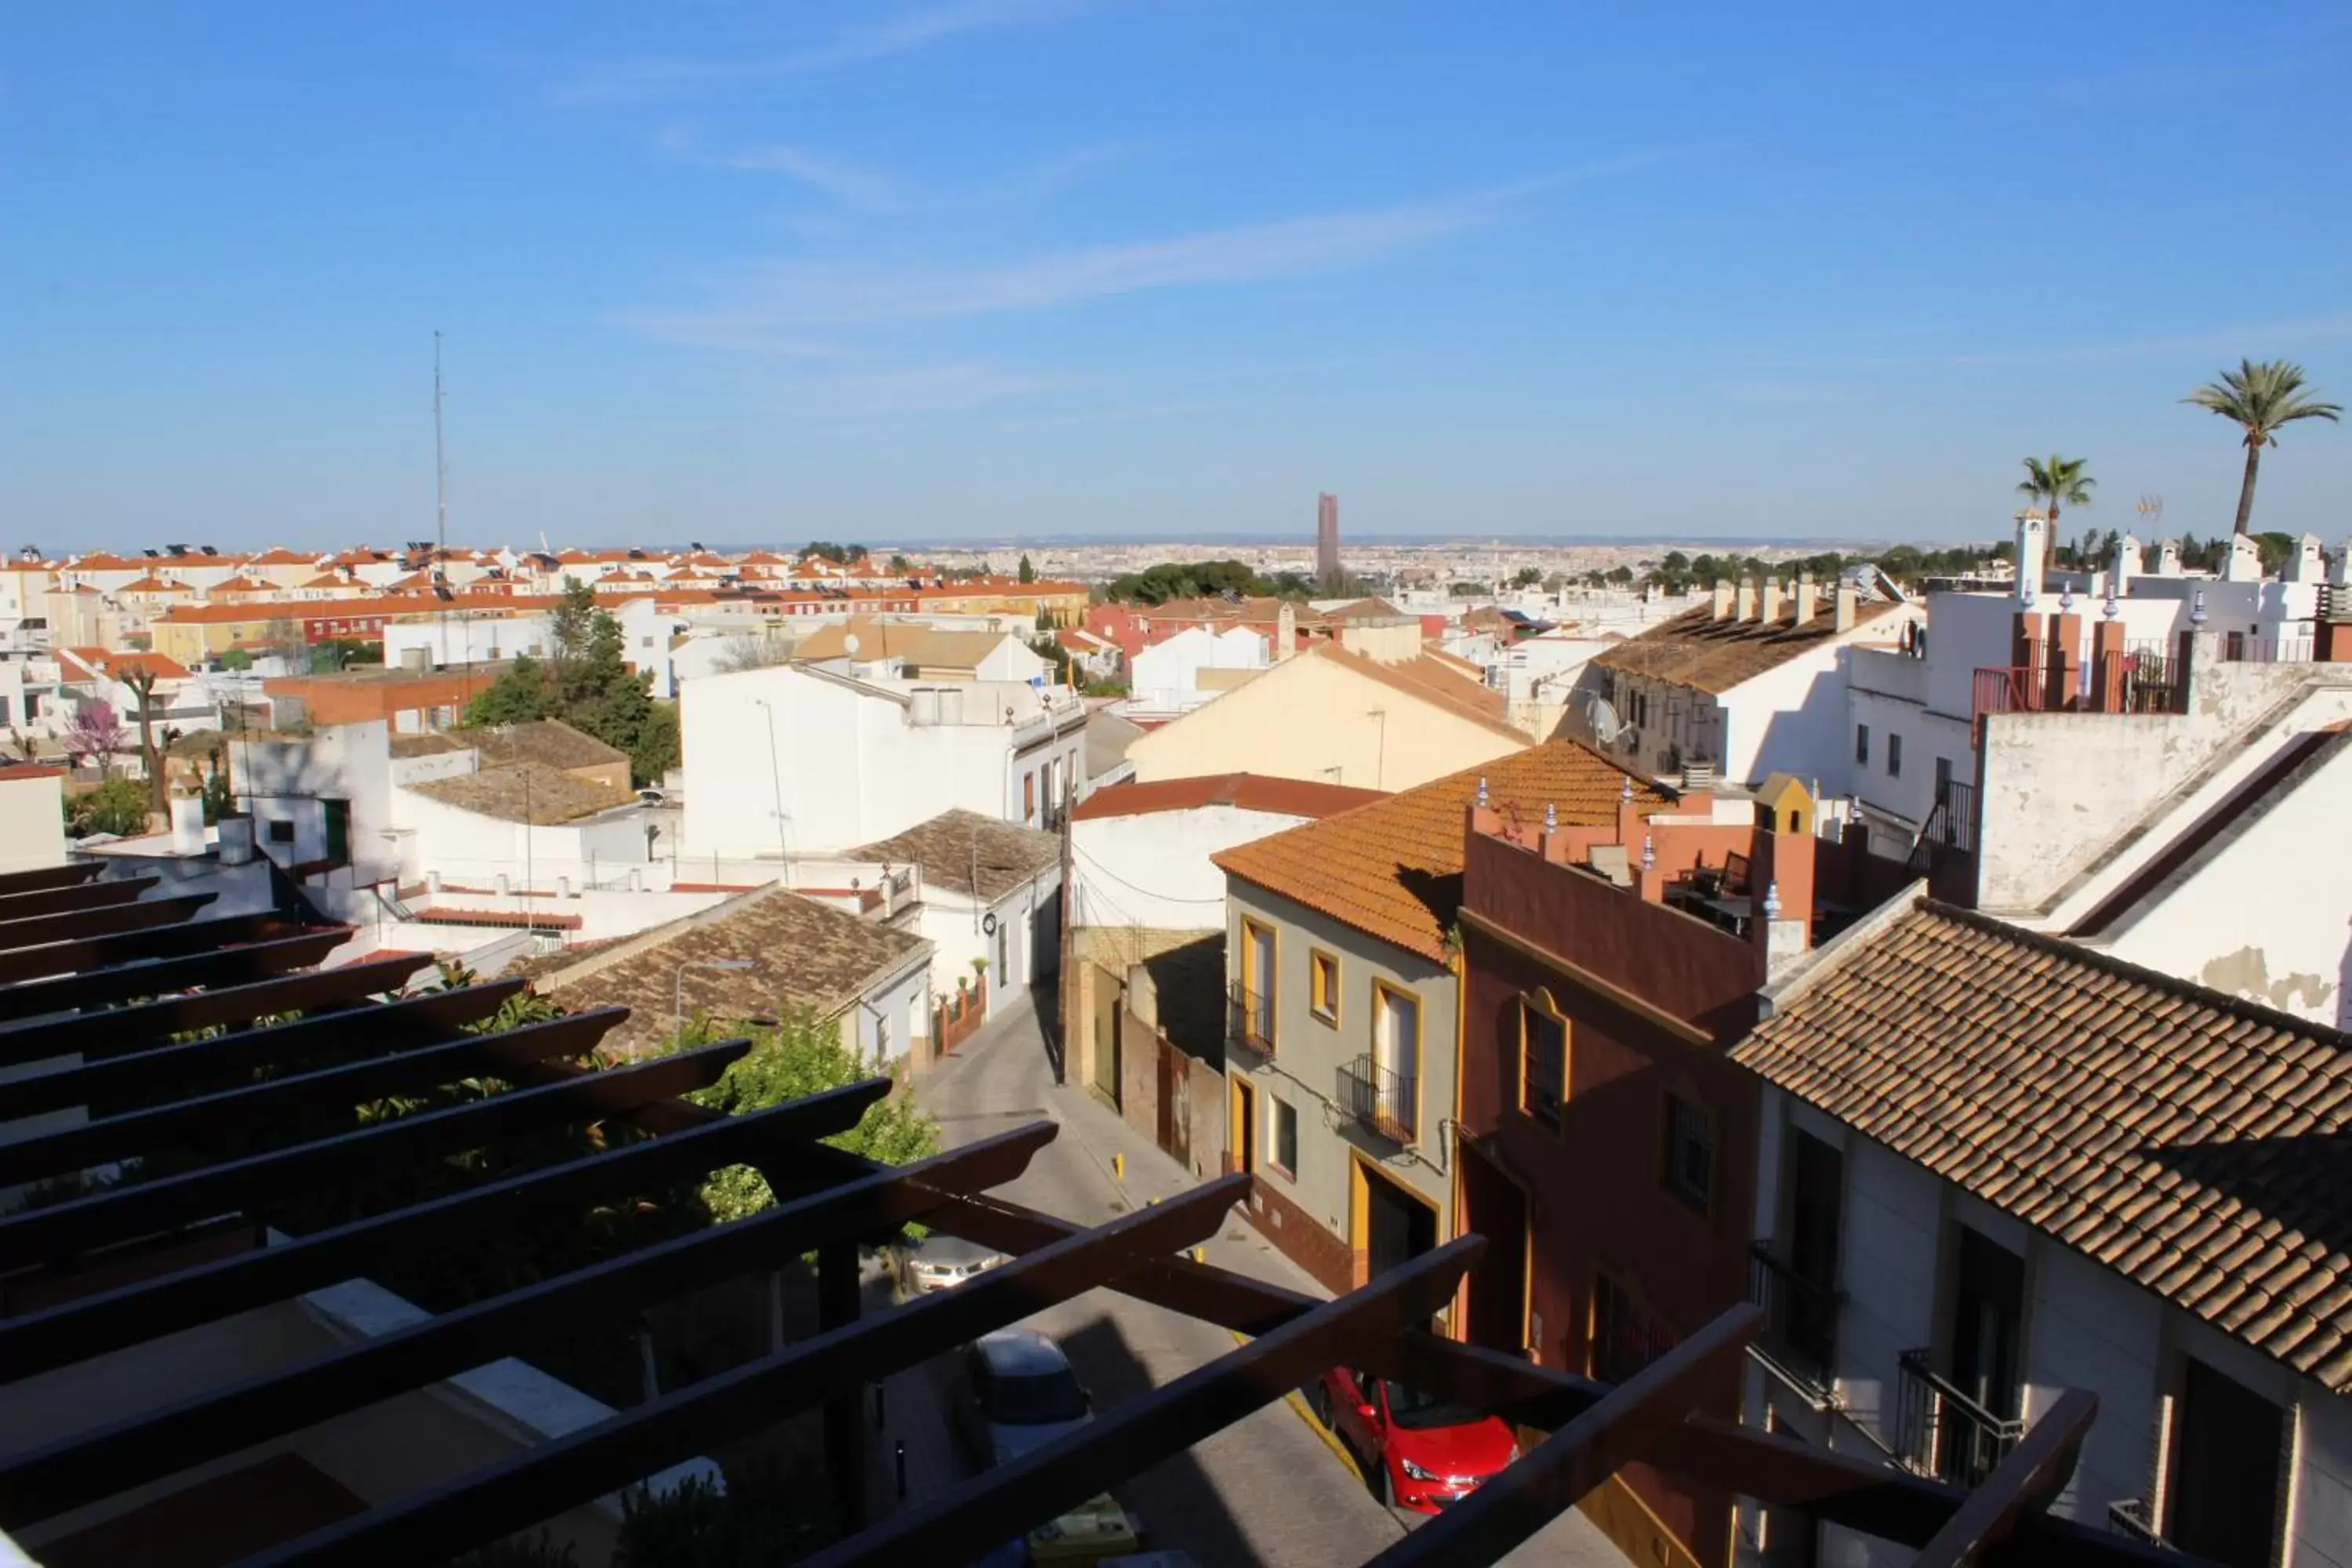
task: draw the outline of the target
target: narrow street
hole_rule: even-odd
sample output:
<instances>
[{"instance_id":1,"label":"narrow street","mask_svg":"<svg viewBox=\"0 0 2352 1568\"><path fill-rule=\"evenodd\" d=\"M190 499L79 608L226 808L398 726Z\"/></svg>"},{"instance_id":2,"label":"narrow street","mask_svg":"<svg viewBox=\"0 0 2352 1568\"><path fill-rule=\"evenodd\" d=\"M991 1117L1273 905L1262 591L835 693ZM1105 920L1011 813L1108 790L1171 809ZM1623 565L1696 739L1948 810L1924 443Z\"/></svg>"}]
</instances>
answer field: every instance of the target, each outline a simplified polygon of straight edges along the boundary
<instances>
[{"instance_id":1,"label":"narrow street","mask_svg":"<svg viewBox=\"0 0 2352 1568\"><path fill-rule=\"evenodd\" d=\"M1357 1474L1293 1403L1279 1401L1118 1489L1121 1502L1140 1520L1150 1547L1185 1549L1205 1568L1322 1568L1367 1561L1402 1536L1411 1521L1377 1503ZM917 1095L950 1147L1044 1117L1061 1129L1021 1179L998 1190L1008 1198L1079 1223L1097 1223L1192 1185L1190 1176L1082 1089L1057 1087L1036 1017L1025 1005L990 1025L980 1037L917 1081ZM1107 1290L1096 1290L1027 1320L1060 1342L1100 1410L1111 1409L1233 1349L1231 1332ZM1236 1216L1208 1247L1212 1263L1316 1294L1313 1283ZM1622 1568L1625 1561L1580 1516L1571 1515L1507 1561ZM953 1481L960 1459L919 1431L909 1438L909 1494ZM1125 1181L1113 1177L1113 1154L1124 1155ZM925 1385L910 1382L891 1398L910 1397Z\"/></svg>"}]
</instances>

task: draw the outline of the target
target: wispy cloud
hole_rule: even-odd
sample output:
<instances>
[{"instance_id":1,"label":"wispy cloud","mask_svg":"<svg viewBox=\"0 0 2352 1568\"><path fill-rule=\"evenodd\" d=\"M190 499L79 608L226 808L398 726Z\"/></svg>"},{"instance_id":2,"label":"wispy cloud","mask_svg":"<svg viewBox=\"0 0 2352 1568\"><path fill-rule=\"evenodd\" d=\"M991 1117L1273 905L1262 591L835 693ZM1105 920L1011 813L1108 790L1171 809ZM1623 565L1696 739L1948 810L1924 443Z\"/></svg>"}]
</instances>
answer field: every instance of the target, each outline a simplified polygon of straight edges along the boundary
<instances>
[{"instance_id":1,"label":"wispy cloud","mask_svg":"<svg viewBox=\"0 0 2352 1568\"><path fill-rule=\"evenodd\" d=\"M2352 313L2333 314L2203 329L2193 331L2115 338L2074 343L1908 354L1850 355L1762 362L1758 370L1951 368L2011 368L2203 353L2230 357L2296 353L2296 343L2352 338ZM1781 384L1759 382L1746 384L1766 386Z\"/></svg>"},{"instance_id":2,"label":"wispy cloud","mask_svg":"<svg viewBox=\"0 0 2352 1568\"><path fill-rule=\"evenodd\" d=\"M669 157L698 166L785 176L858 213L892 216L982 210L1025 205L1046 198L1129 156L1134 149L1125 143L1110 142L1078 148L959 187L930 185L907 180L888 172L798 143L760 143L715 150L685 128L673 126L656 135L656 147Z\"/></svg>"},{"instance_id":3,"label":"wispy cloud","mask_svg":"<svg viewBox=\"0 0 2352 1568\"><path fill-rule=\"evenodd\" d=\"M784 264L753 269L710 310L658 313L671 331L688 326L706 343L738 331L750 349L770 335L827 328L1043 311L1131 294L1191 287L1239 285L1327 273L1361 265L1498 221L1535 194L1647 166L1661 155L1643 154L1433 199L1323 214L1143 242L1061 251L1002 264L964 268L883 268L848 264Z\"/></svg>"},{"instance_id":4,"label":"wispy cloud","mask_svg":"<svg viewBox=\"0 0 2352 1568\"><path fill-rule=\"evenodd\" d=\"M961 414L1071 390L1077 381L1067 375L1012 370L983 360L959 360L936 363L881 365L838 374L800 377L775 385L761 401L771 412L801 422L842 423L895 420L944 414Z\"/></svg>"},{"instance_id":5,"label":"wispy cloud","mask_svg":"<svg viewBox=\"0 0 2352 1568\"><path fill-rule=\"evenodd\" d=\"M578 106L655 100L709 87L777 79L912 53L971 36L1042 25L1097 8L1103 0L961 0L957 3L905 12L885 20L846 29L807 47L763 57L740 58L649 58L600 62L582 68L557 86L551 96L556 103Z\"/></svg>"}]
</instances>

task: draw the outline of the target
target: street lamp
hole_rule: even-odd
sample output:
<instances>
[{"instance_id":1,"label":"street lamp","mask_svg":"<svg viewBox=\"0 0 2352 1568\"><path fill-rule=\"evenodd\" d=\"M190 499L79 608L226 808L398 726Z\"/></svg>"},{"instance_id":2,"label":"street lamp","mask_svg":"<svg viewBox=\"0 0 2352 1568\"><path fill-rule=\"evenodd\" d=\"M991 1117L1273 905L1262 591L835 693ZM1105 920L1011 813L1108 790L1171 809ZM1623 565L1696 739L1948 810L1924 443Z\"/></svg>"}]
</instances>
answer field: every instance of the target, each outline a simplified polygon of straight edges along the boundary
<instances>
[{"instance_id":1,"label":"street lamp","mask_svg":"<svg viewBox=\"0 0 2352 1568\"><path fill-rule=\"evenodd\" d=\"M747 959L717 959L713 960L687 960L677 966L674 980L673 1041L682 1033L682 994L684 973L692 968L718 972L738 972L754 968L753 961Z\"/></svg>"}]
</instances>

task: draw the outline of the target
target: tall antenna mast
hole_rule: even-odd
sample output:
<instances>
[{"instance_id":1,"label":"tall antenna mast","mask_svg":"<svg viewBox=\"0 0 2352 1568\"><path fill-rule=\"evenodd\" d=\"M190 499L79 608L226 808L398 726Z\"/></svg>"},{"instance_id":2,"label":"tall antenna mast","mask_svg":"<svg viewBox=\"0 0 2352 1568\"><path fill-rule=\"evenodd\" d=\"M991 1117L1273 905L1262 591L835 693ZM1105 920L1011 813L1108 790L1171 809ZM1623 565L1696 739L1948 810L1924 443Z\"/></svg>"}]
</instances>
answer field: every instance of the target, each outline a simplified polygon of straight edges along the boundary
<instances>
[{"instance_id":1,"label":"tall antenna mast","mask_svg":"<svg viewBox=\"0 0 2352 1568\"><path fill-rule=\"evenodd\" d=\"M436 613L441 666L445 668L448 661L446 598L437 591L445 586L444 569L446 554L446 468L443 416L444 393L441 355L442 333L437 328L434 332L434 426L436 447L436 552L429 572L440 607Z\"/></svg>"}]
</instances>

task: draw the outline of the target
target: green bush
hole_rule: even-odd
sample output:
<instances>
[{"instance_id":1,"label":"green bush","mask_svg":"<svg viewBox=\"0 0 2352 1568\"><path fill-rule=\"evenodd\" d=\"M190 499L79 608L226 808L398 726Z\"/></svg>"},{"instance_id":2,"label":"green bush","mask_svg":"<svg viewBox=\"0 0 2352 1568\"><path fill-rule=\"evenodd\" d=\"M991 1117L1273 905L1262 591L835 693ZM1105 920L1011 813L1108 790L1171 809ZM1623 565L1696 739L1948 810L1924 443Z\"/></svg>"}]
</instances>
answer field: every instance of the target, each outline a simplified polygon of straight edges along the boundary
<instances>
[{"instance_id":1,"label":"green bush","mask_svg":"<svg viewBox=\"0 0 2352 1568\"><path fill-rule=\"evenodd\" d=\"M146 831L149 804L148 787L142 782L124 777L108 780L91 792L70 799L65 804L68 829L76 837L102 833L131 837Z\"/></svg>"}]
</instances>

